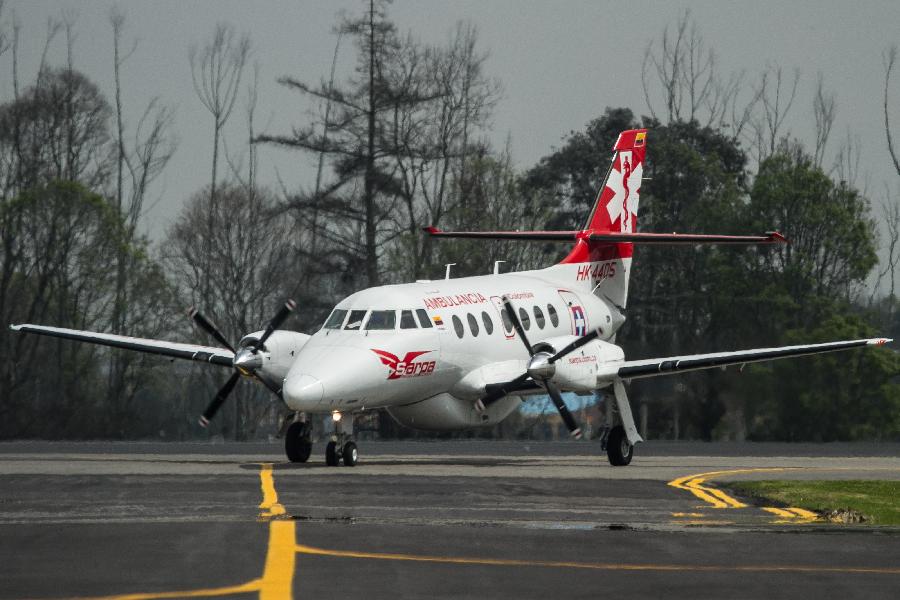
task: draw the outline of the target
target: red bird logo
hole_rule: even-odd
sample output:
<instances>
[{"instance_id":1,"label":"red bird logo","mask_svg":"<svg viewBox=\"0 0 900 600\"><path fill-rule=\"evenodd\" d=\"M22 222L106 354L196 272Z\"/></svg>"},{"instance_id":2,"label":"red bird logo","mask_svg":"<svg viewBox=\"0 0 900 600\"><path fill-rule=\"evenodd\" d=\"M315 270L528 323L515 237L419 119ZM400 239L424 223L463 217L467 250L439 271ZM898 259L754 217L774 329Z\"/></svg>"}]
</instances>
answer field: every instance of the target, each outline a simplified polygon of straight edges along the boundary
<instances>
[{"instance_id":1,"label":"red bird logo","mask_svg":"<svg viewBox=\"0 0 900 600\"><path fill-rule=\"evenodd\" d=\"M416 358L432 351L419 351L407 352L402 360L396 355L386 351L377 349L371 349L379 358L381 362L389 368L388 380L406 377L413 377L430 374L434 371L435 365L435 361L415 361Z\"/></svg>"}]
</instances>

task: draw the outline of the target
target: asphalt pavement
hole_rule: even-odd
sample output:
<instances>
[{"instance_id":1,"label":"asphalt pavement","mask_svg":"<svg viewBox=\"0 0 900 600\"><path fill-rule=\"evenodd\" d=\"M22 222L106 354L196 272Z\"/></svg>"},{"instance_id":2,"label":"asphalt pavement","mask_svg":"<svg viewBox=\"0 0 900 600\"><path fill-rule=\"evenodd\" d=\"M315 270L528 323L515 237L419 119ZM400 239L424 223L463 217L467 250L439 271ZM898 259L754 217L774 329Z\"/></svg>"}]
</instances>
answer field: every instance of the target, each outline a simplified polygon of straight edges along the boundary
<instances>
[{"instance_id":1,"label":"asphalt pavement","mask_svg":"<svg viewBox=\"0 0 900 600\"><path fill-rule=\"evenodd\" d=\"M594 598L602 596L689 598L895 598L900 596L900 529L870 525L845 526L824 523L796 507L758 505L729 493L726 482L745 478L900 479L900 453L897 445L646 444L629 467L613 469L590 443L363 442L358 467L326 467L318 444L308 465L285 463L279 444L85 443L19 442L0 444L0 598L187 598L191 597L330 598Z\"/></svg>"}]
</instances>

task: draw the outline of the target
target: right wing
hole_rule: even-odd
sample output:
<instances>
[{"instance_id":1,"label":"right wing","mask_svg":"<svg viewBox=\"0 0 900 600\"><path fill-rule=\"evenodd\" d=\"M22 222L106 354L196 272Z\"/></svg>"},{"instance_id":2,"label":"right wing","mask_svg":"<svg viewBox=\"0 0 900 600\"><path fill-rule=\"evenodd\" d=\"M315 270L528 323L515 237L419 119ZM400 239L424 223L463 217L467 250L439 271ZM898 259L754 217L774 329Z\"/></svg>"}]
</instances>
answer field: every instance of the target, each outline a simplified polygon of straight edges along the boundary
<instances>
[{"instance_id":1,"label":"right wing","mask_svg":"<svg viewBox=\"0 0 900 600\"><path fill-rule=\"evenodd\" d=\"M740 364L837 351L874 345L879 346L893 340L882 338L872 338L855 340L781 347L756 349L740 351L678 356L630 361L626 361L618 370L618 376L623 379L633 379Z\"/></svg>"},{"instance_id":2,"label":"right wing","mask_svg":"<svg viewBox=\"0 0 900 600\"><path fill-rule=\"evenodd\" d=\"M228 367L232 367L233 353L229 350L221 348L118 335L28 324L10 325L10 330L26 333L30 333L90 343L171 357L210 363Z\"/></svg>"}]
</instances>

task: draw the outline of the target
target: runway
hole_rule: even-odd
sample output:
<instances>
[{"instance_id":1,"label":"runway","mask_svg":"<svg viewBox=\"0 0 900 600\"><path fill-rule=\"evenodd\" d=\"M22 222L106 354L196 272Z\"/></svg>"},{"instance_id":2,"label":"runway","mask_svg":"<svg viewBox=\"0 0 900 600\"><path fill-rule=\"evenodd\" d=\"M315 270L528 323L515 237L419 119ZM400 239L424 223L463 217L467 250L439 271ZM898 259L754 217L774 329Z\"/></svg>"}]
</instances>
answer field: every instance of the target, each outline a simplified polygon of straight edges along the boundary
<instances>
[{"instance_id":1,"label":"runway","mask_svg":"<svg viewBox=\"0 0 900 600\"><path fill-rule=\"evenodd\" d=\"M595 597L611 594L634 597L825 598L895 598L900 588L900 529L823 524L794 507L755 506L728 493L724 482L747 478L900 479L900 448L896 445L646 444L628 468L611 468L592 443L364 442L358 467L326 467L318 445L308 465L285 464L279 444L21 443L0 443L0 598L358 597L363 598L448 598Z\"/></svg>"}]
</instances>

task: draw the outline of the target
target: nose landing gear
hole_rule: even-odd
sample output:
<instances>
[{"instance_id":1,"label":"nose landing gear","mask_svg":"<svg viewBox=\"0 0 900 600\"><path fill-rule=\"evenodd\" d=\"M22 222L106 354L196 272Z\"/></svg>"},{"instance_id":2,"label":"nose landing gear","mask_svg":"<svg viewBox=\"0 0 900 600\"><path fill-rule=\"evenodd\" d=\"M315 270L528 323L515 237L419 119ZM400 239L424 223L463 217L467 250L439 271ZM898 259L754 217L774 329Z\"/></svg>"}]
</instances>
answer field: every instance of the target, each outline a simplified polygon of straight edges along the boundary
<instances>
[{"instance_id":1,"label":"nose landing gear","mask_svg":"<svg viewBox=\"0 0 900 600\"><path fill-rule=\"evenodd\" d=\"M358 451L357 446L353 440L353 415L344 415L336 411L332 416L334 421L335 429L331 439L326 447L326 464L329 466L337 466L342 460L345 467L351 467L356 465L358 461Z\"/></svg>"}]
</instances>

